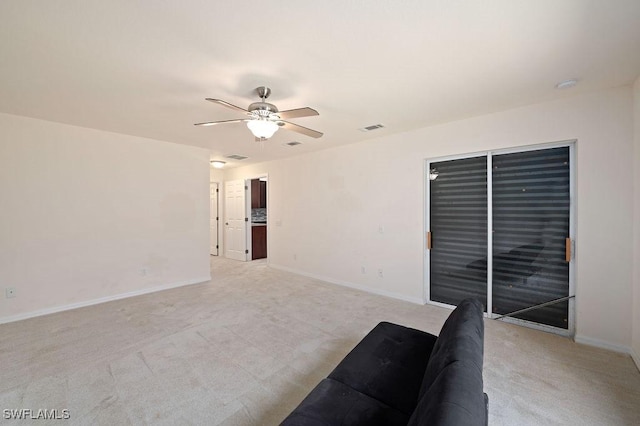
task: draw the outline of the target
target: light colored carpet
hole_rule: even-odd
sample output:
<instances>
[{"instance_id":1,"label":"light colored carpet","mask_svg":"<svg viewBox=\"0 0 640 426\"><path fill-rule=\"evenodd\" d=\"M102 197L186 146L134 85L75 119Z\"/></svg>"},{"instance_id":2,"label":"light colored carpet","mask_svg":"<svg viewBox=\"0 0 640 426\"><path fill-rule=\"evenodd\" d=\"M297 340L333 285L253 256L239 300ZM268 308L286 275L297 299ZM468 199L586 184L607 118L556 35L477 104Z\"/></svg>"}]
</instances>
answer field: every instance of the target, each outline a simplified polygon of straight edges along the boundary
<instances>
[{"instance_id":1,"label":"light colored carpet","mask_svg":"<svg viewBox=\"0 0 640 426\"><path fill-rule=\"evenodd\" d=\"M450 311L432 306L421 306L339 287L274 269L261 262L242 263L213 257L211 282L146 295L0 326L0 408L68 409L72 418L55 424L104 425L146 424L277 425L379 320L391 321L437 334ZM640 374L628 356L580 345L558 336L486 319L484 381L490 400L490 425L640 425ZM40 420L32 422L41 425L48 422ZM29 421L14 421L25 426Z\"/></svg>"}]
</instances>

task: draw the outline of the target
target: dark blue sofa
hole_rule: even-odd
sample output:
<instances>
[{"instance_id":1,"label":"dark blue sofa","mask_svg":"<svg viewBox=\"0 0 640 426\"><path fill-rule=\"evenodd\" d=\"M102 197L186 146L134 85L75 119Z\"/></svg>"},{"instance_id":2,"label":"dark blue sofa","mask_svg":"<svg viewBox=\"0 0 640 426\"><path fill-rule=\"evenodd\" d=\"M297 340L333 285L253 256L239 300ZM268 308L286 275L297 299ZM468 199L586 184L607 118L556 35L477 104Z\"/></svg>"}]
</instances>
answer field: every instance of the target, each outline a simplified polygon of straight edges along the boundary
<instances>
[{"instance_id":1,"label":"dark blue sofa","mask_svg":"<svg viewBox=\"0 0 640 426\"><path fill-rule=\"evenodd\" d=\"M387 322L381 322L346 356L327 378L322 380L289 416L281 424L285 426L375 425L430 425L445 426L487 425L488 396L483 392L482 368L484 329L482 304L476 299L466 299L450 314L438 336Z\"/></svg>"}]
</instances>

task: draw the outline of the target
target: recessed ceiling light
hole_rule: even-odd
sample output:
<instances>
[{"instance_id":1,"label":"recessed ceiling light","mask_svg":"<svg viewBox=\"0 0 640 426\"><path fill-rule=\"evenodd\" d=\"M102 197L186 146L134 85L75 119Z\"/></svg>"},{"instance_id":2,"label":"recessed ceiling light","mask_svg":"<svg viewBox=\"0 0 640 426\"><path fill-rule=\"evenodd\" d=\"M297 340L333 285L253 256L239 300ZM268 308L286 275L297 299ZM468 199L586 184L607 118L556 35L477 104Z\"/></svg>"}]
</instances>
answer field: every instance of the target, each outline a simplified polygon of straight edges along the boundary
<instances>
[{"instance_id":1,"label":"recessed ceiling light","mask_svg":"<svg viewBox=\"0 0 640 426\"><path fill-rule=\"evenodd\" d=\"M576 79L570 79L559 82L555 85L556 89L567 89L573 87L578 84L578 80Z\"/></svg>"},{"instance_id":2,"label":"recessed ceiling light","mask_svg":"<svg viewBox=\"0 0 640 426\"><path fill-rule=\"evenodd\" d=\"M223 168L226 163L227 162L215 160L210 162L213 167L216 168L220 169Z\"/></svg>"}]
</instances>

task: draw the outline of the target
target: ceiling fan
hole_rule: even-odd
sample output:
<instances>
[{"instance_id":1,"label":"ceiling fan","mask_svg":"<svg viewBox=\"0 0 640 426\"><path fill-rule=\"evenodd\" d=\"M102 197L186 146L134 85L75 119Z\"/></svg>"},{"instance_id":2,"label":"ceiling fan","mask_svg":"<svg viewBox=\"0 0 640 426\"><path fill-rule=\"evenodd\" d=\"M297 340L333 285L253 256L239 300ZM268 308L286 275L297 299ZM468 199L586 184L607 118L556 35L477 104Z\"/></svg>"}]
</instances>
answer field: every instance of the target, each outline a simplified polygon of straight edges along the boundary
<instances>
[{"instance_id":1,"label":"ceiling fan","mask_svg":"<svg viewBox=\"0 0 640 426\"><path fill-rule=\"evenodd\" d=\"M196 126L209 126L221 124L246 122L248 127L258 141L269 139L280 128L297 132L312 137L317 138L321 137L323 133L286 121L286 119L320 115L317 111L308 107L279 111L276 106L265 101L271 93L271 90L267 87L262 86L255 89L261 101L250 104L248 110L219 99L206 98L206 100L246 114L248 118L197 123Z\"/></svg>"}]
</instances>

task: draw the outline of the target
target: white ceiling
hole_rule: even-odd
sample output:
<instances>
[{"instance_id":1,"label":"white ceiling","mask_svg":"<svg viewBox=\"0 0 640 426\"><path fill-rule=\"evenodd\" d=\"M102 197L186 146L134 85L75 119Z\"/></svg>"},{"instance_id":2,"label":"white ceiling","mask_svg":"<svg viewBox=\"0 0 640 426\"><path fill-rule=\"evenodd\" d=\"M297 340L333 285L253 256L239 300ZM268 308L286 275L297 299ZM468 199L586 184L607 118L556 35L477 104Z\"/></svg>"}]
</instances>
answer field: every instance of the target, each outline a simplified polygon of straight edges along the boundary
<instances>
[{"instance_id":1,"label":"white ceiling","mask_svg":"<svg viewBox=\"0 0 640 426\"><path fill-rule=\"evenodd\" d=\"M1 0L0 5L0 112L209 148L214 159L237 153L251 158L242 162L228 160L231 166L284 157L448 121L595 90L629 84L640 74L640 0L507 0L461 1L427 0L291 1L245 2L214 0ZM240 118L239 113L205 101L205 97L220 98L243 107L258 99L252 91L263 84L272 88L270 100L281 110L309 106L318 110L321 116L294 119L290 121L325 133L319 140L282 130L267 142L257 144L244 124L208 127L193 127L196 122ZM569 90L556 90L555 83L568 78L579 78L579 85ZM381 122L386 128L363 134L358 128ZM295 139L303 144L293 147L283 145Z\"/></svg>"}]
</instances>

